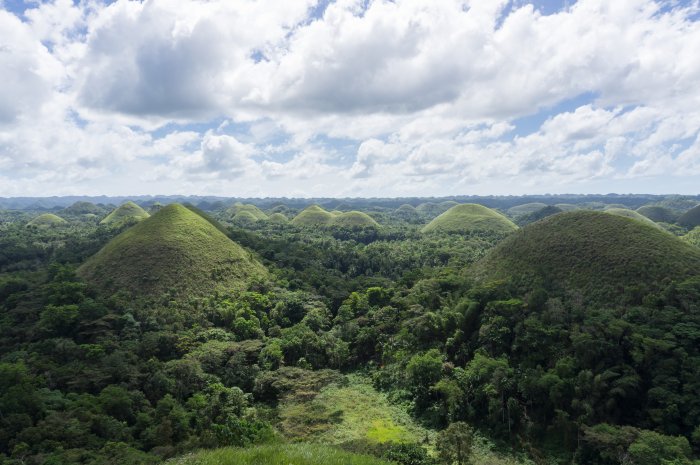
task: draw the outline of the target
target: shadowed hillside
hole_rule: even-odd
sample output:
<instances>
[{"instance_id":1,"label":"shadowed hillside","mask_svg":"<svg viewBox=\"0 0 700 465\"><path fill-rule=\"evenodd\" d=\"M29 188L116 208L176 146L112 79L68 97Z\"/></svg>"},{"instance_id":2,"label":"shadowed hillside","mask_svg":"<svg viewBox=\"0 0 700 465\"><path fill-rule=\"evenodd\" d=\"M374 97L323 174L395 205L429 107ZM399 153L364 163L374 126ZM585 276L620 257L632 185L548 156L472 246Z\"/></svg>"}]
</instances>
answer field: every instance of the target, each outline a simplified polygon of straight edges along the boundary
<instances>
[{"instance_id":1,"label":"shadowed hillside","mask_svg":"<svg viewBox=\"0 0 700 465\"><path fill-rule=\"evenodd\" d=\"M475 268L476 275L488 279L512 278L518 284L543 286L558 289L576 288L593 295L612 292L608 287L612 285L617 289L629 286L657 284L667 278L682 278L697 272L700 268L700 251L664 231L631 219L600 212L576 211L555 215L525 227L502 242L487 255Z\"/></svg>"}]
</instances>

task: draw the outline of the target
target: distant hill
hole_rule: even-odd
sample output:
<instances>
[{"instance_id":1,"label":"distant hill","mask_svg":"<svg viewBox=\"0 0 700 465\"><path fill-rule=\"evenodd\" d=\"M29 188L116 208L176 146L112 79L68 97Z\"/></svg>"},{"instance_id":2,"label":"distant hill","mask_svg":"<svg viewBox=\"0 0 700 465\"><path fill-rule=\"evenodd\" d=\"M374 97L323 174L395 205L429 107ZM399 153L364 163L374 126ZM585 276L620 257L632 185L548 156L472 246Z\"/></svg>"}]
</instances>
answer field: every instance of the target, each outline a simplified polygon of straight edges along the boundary
<instances>
[{"instance_id":1,"label":"distant hill","mask_svg":"<svg viewBox=\"0 0 700 465\"><path fill-rule=\"evenodd\" d=\"M681 215L678 219L678 223L683 226L691 229L700 226L700 204Z\"/></svg>"},{"instance_id":2,"label":"distant hill","mask_svg":"<svg viewBox=\"0 0 700 465\"><path fill-rule=\"evenodd\" d=\"M624 208L610 208L603 211L606 213L621 216L636 220L659 229L664 230L662 226L659 225L650 219L633 210L628 209Z\"/></svg>"},{"instance_id":3,"label":"distant hill","mask_svg":"<svg viewBox=\"0 0 700 465\"><path fill-rule=\"evenodd\" d=\"M555 206L546 206L546 207L531 213L519 216L516 221L519 226L523 226L540 220L555 214L563 212L563 210Z\"/></svg>"},{"instance_id":4,"label":"distant hill","mask_svg":"<svg viewBox=\"0 0 700 465\"><path fill-rule=\"evenodd\" d=\"M646 205L635 210L640 214L646 217L655 222L675 223L679 216L677 212L669 208L661 206L655 205Z\"/></svg>"},{"instance_id":5,"label":"distant hill","mask_svg":"<svg viewBox=\"0 0 700 465\"><path fill-rule=\"evenodd\" d=\"M460 233L486 232L489 233L508 233L517 229L516 225L506 217L493 210L478 204L461 204L451 208L434 219L422 229L423 233L439 232Z\"/></svg>"},{"instance_id":6,"label":"distant hill","mask_svg":"<svg viewBox=\"0 0 700 465\"><path fill-rule=\"evenodd\" d=\"M284 214L277 212L275 212L268 217L268 221L272 223L285 224L289 222L289 220Z\"/></svg>"},{"instance_id":7,"label":"distant hill","mask_svg":"<svg viewBox=\"0 0 700 465\"><path fill-rule=\"evenodd\" d=\"M62 226L69 224L66 220L54 214L49 213L45 213L36 217L27 223L27 227L45 228L49 228Z\"/></svg>"},{"instance_id":8,"label":"distant hill","mask_svg":"<svg viewBox=\"0 0 700 465\"><path fill-rule=\"evenodd\" d=\"M539 211L548 206L547 204L539 202L533 202L515 206L508 209L507 213L513 217L529 214Z\"/></svg>"},{"instance_id":9,"label":"distant hill","mask_svg":"<svg viewBox=\"0 0 700 465\"><path fill-rule=\"evenodd\" d=\"M252 255L230 239L208 219L201 216L194 211L179 204L171 204L117 236L96 254L87 260L78 270L79 275L107 291L125 290L136 295L157 296L167 292L179 295L205 296L213 292L244 288L253 280L266 276L265 269Z\"/></svg>"},{"instance_id":10,"label":"distant hill","mask_svg":"<svg viewBox=\"0 0 700 465\"><path fill-rule=\"evenodd\" d=\"M379 227L379 224L371 217L363 212L355 211L349 211L351 212L342 213L334 218L332 225L334 226L348 228Z\"/></svg>"},{"instance_id":11,"label":"distant hill","mask_svg":"<svg viewBox=\"0 0 700 465\"><path fill-rule=\"evenodd\" d=\"M62 212L68 215L84 215L88 214L99 215L103 214L104 209L90 202L79 201L62 210Z\"/></svg>"},{"instance_id":12,"label":"distant hill","mask_svg":"<svg viewBox=\"0 0 700 465\"><path fill-rule=\"evenodd\" d=\"M329 212L317 205L312 205L300 212L297 216L292 219L291 223L296 226L306 227L311 226L326 226L331 224L335 217Z\"/></svg>"},{"instance_id":13,"label":"distant hill","mask_svg":"<svg viewBox=\"0 0 700 465\"><path fill-rule=\"evenodd\" d=\"M249 226L255 223L260 220L250 211L244 210L235 214L232 219L233 223L234 223L240 226Z\"/></svg>"},{"instance_id":14,"label":"distant hill","mask_svg":"<svg viewBox=\"0 0 700 465\"><path fill-rule=\"evenodd\" d=\"M584 211L575 211L555 215L527 226L504 240L473 268L477 279L509 279L526 288L537 286L559 290L579 289L587 296L620 295L620 288L642 285L653 286L667 278L681 278L697 273L700 269L700 251L666 232L635 220L602 212Z\"/></svg>"},{"instance_id":15,"label":"distant hill","mask_svg":"<svg viewBox=\"0 0 700 465\"><path fill-rule=\"evenodd\" d=\"M250 204L235 203L235 204L228 208L227 211L228 215L232 218L234 218L238 215L245 212L251 215L257 220L267 220L268 215L258 208L257 206Z\"/></svg>"},{"instance_id":16,"label":"distant hill","mask_svg":"<svg viewBox=\"0 0 700 465\"><path fill-rule=\"evenodd\" d=\"M100 224L118 227L128 223L135 223L140 221L149 217L149 213L132 201L128 201L117 208L101 221Z\"/></svg>"}]
</instances>

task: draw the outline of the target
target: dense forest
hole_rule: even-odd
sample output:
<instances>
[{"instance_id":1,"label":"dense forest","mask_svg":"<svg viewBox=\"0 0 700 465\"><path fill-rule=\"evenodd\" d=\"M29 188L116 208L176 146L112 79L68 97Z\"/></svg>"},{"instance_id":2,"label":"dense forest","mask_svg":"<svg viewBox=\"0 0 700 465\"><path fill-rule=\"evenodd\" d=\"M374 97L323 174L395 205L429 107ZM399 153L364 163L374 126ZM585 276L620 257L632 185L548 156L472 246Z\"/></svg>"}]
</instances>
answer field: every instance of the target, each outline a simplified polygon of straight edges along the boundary
<instances>
[{"instance_id":1,"label":"dense forest","mask_svg":"<svg viewBox=\"0 0 700 465\"><path fill-rule=\"evenodd\" d=\"M535 198L373 199L267 200L238 202L228 199L99 199L58 202L17 200L0 211L0 464L99 464L314 463L371 465L502 464L591 464L688 465L700 463L700 243L700 199L689 197L542 197Z\"/></svg>"}]
</instances>

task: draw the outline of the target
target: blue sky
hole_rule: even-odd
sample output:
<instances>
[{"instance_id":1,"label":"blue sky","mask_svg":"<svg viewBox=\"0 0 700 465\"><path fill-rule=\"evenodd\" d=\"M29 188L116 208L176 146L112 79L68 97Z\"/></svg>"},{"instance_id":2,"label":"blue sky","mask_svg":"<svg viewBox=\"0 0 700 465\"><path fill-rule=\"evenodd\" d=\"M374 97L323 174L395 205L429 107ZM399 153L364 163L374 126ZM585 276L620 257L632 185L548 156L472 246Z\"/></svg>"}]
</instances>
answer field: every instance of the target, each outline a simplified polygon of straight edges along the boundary
<instances>
[{"instance_id":1,"label":"blue sky","mask_svg":"<svg viewBox=\"0 0 700 465\"><path fill-rule=\"evenodd\" d=\"M517 1L320 0L248 0L197 2L187 0L115 1L110 2L61 0L26 2L3 0L0 15L0 70L6 81L0 91L0 195L127 194L202 194L248 196L372 196L557 193L696 193L700 174L700 62L696 57L700 45L699 2L639 0Z\"/></svg>"}]
</instances>

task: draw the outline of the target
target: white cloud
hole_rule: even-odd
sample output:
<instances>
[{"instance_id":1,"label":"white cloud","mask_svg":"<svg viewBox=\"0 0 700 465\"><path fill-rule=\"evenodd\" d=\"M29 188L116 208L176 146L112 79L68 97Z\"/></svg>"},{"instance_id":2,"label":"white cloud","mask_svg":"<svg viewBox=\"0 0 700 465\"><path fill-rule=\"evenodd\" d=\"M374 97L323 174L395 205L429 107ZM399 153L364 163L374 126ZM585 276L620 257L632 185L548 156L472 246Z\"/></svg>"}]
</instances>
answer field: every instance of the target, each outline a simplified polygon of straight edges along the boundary
<instances>
[{"instance_id":1,"label":"white cloud","mask_svg":"<svg viewBox=\"0 0 700 465\"><path fill-rule=\"evenodd\" d=\"M137 194L150 191L194 193L296 193L344 195L440 194L599 189L606 181L611 192L623 178L643 192L648 178L663 186L664 176L700 176L698 142L700 123L700 27L695 3L661 5L653 0L579 0L570 9L544 16L533 5L505 1L339 0L330 3L320 17L308 17L318 2L261 0L152 0L145 2L118 0L109 4L53 0L29 8L22 19L0 9L0 194L43 194L130 189ZM537 127L527 127L518 118L539 113Z\"/></svg>"}]
</instances>

